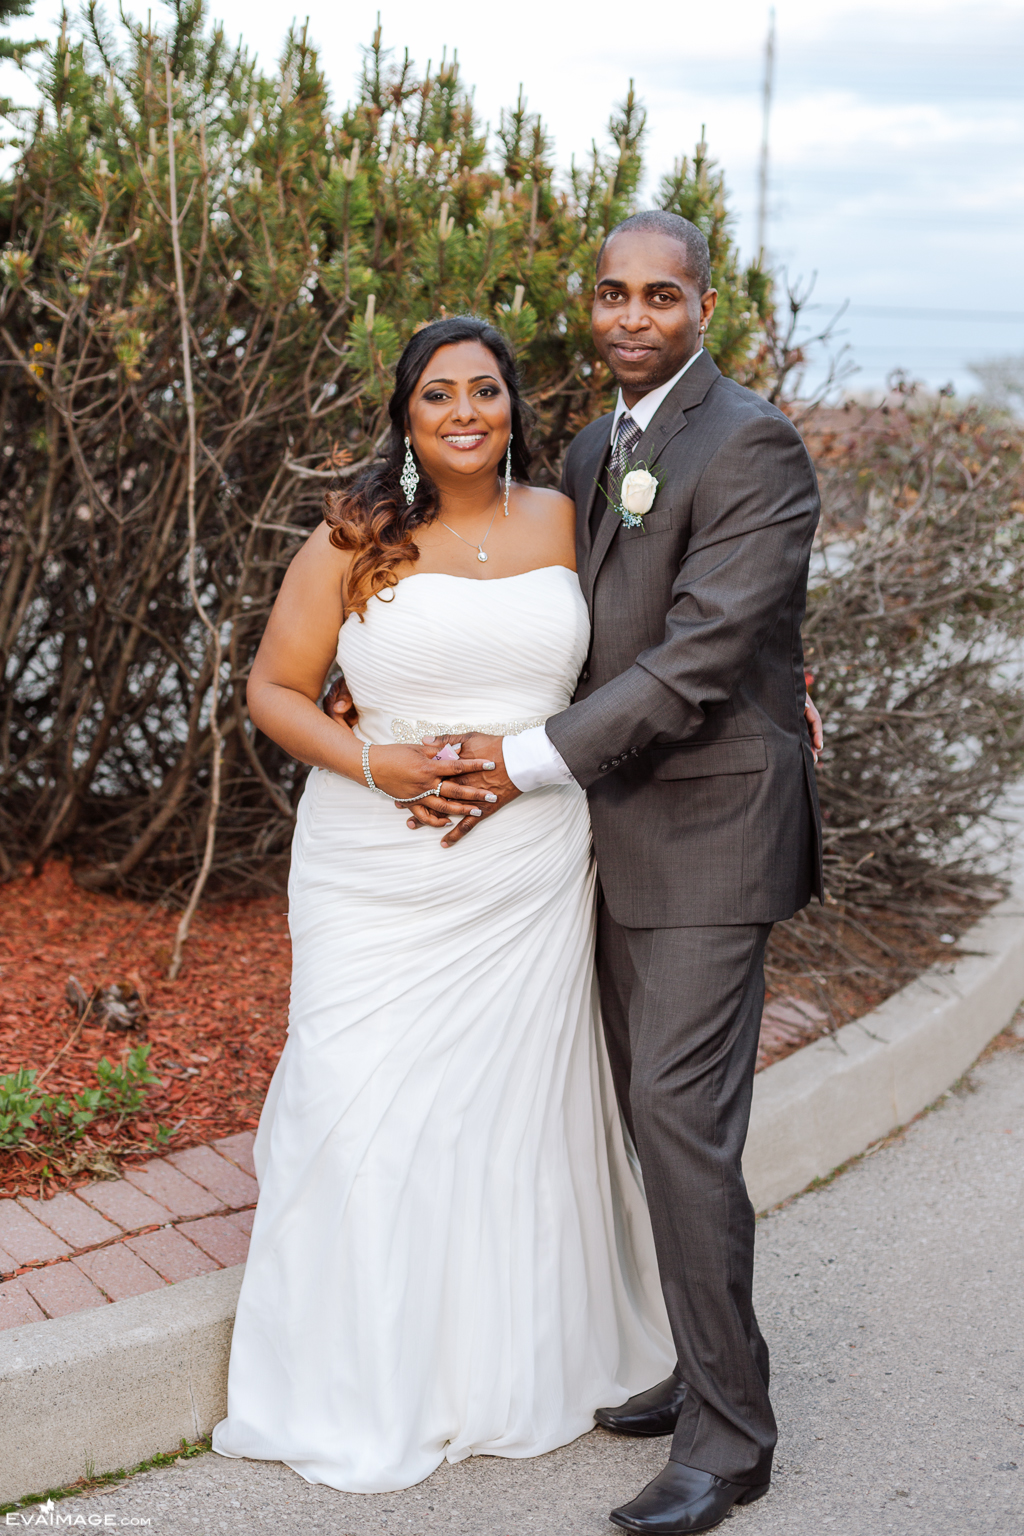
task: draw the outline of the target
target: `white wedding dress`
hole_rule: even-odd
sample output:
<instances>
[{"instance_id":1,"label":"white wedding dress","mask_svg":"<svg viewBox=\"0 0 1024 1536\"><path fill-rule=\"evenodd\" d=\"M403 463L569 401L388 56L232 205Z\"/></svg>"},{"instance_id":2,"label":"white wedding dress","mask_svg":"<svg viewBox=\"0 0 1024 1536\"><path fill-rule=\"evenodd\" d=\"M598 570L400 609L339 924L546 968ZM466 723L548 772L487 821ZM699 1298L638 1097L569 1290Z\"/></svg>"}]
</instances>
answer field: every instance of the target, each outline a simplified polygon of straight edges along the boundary
<instances>
[{"instance_id":1,"label":"white wedding dress","mask_svg":"<svg viewBox=\"0 0 1024 1536\"><path fill-rule=\"evenodd\" d=\"M293 970L288 1038L263 1109L255 1148L260 1194L232 1341L227 1416L214 1430L213 1448L223 1455L283 1461L310 1482L361 1493L398 1490L474 1453L527 1458L563 1445L591 1428L595 1407L617 1403L668 1375L674 1361L644 1196L623 1135L597 1017L593 956L595 887L586 796L574 783L522 795L447 851L434 828L411 832L392 803L344 777L313 769L299 807L289 888ZM567 706L588 648L588 617L575 573L553 565L510 578L478 580L422 572L400 581L392 601L371 600L364 622L350 616L339 636L338 658L359 711L359 735L377 744L455 730L510 734Z\"/></svg>"}]
</instances>

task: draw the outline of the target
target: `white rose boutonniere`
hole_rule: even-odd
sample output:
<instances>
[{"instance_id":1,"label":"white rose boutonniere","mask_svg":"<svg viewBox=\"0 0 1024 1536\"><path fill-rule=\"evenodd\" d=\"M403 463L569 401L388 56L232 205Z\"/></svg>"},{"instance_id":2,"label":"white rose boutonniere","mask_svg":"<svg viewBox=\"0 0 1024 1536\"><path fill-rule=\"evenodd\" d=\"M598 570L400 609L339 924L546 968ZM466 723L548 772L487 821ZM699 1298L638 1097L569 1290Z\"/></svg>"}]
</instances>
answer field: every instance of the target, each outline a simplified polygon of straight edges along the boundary
<instances>
[{"instance_id":1,"label":"white rose boutonniere","mask_svg":"<svg viewBox=\"0 0 1024 1536\"><path fill-rule=\"evenodd\" d=\"M645 515L651 510L661 482L658 473L641 464L624 475L619 487L618 498L611 503L627 528L643 528Z\"/></svg>"},{"instance_id":2,"label":"white rose boutonniere","mask_svg":"<svg viewBox=\"0 0 1024 1536\"><path fill-rule=\"evenodd\" d=\"M642 518L650 509L657 493L658 481L647 469L639 468L629 472L624 476L620 489L620 497L625 511L635 518Z\"/></svg>"}]
</instances>

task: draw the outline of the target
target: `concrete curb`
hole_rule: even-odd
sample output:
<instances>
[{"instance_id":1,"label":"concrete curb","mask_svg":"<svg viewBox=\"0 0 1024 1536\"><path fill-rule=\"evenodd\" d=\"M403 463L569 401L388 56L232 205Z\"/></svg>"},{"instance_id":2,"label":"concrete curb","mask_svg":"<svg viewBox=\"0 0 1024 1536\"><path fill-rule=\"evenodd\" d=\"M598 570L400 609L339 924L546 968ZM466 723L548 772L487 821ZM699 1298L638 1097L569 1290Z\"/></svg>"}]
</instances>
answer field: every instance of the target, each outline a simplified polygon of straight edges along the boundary
<instances>
[{"instance_id":1,"label":"concrete curb","mask_svg":"<svg viewBox=\"0 0 1024 1536\"><path fill-rule=\"evenodd\" d=\"M1024 874L1018 873L1008 896L961 938L962 957L946 966L934 966L870 1013L769 1067L755 1078L750 1128L744 1155L744 1174L755 1209L763 1211L803 1189L919 1113L960 1078L990 1041L1006 1027L1024 997Z\"/></svg>"},{"instance_id":2,"label":"concrete curb","mask_svg":"<svg viewBox=\"0 0 1024 1536\"><path fill-rule=\"evenodd\" d=\"M206 1434L224 1413L231 1332L244 1265L238 1265L66 1317L13 1327L0 1334L0 1503L77 1480L90 1468L101 1472L128 1466Z\"/></svg>"},{"instance_id":3,"label":"concrete curb","mask_svg":"<svg viewBox=\"0 0 1024 1536\"><path fill-rule=\"evenodd\" d=\"M86 1312L0 1331L0 1503L77 1480L90 1466L99 1472L129 1465L209 1432L225 1411L227 1364L232 1324L243 1267L238 1265ZM1010 895L962 938L963 957L946 967L934 967L868 1015L757 1074L744 1168L752 1198L759 1211L795 1194L921 1111L962 1075L989 1041L1006 1027L1024 996L1024 873Z\"/></svg>"}]
</instances>

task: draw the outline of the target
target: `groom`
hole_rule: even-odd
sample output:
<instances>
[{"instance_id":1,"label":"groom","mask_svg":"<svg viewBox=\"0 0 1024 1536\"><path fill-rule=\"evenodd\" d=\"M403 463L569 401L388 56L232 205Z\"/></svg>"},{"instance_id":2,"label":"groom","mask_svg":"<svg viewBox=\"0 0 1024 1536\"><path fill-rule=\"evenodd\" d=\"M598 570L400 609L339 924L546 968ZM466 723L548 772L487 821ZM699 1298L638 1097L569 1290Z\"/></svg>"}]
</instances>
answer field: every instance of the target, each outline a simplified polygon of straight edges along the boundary
<instances>
[{"instance_id":1,"label":"groom","mask_svg":"<svg viewBox=\"0 0 1024 1536\"><path fill-rule=\"evenodd\" d=\"M768 1353L751 1306L754 1217L741 1172L764 992L763 957L771 927L821 894L820 831L812 752L803 718L804 676L800 634L810 549L819 509L814 471L797 431L777 408L722 375L701 344L715 307L706 239L691 222L657 210L636 215L613 229L600 253L592 313L594 344L621 387L615 411L585 427L567 450L562 488L576 502L578 568L594 636L572 706L517 738L466 737L471 755L497 760L487 784L503 802L544 785L574 779L588 790L601 891L598 958L603 1016L618 1095L640 1157L678 1362L672 1378L597 1417L607 1429L633 1435L673 1434L668 1466L611 1520L630 1532L663 1534L706 1530L768 1490L776 1428L768 1393ZM645 468L659 483L646 514L643 476L621 488L633 468Z\"/></svg>"}]
</instances>

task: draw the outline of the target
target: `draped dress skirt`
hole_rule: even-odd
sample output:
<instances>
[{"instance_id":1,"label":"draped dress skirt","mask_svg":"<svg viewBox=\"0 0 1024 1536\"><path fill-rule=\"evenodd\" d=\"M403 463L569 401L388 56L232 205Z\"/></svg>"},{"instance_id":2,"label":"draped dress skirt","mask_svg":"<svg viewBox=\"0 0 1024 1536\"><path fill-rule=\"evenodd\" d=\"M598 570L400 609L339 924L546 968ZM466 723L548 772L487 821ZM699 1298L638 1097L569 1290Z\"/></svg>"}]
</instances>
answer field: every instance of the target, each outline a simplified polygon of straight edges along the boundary
<instances>
[{"instance_id":1,"label":"draped dress skirt","mask_svg":"<svg viewBox=\"0 0 1024 1536\"><path fill-rule=\"evenodd\" d=\"M213 1448L222 1455L282 1461L309 1481L355 1492L396 1491L474 1453L527 1458L565 1444L592 1427L595 1407L618 1403L667 1375L674 1361L639 1170L620 1121L599 1024L594 965L595 879L586 796L576 784L551 786L519 797L446 851L435 828L411 832L394 804L346 778L312 769L299 806L289 887L293 967L288 1036L262 1111L255 1151L260 1191L231 1347L227 1417L214 1429ZM337 654L359 712L358 734L376 744L471 728L510 735L567 706L588 646L588 616L575 573L555 565L509 578L476 580L429 573L414 574L342 627Z\"/></svg>"}]
</instances>

